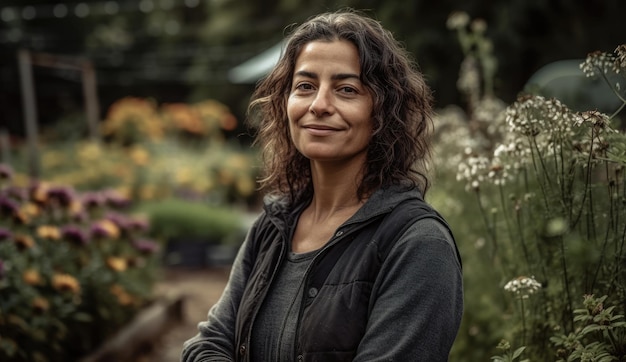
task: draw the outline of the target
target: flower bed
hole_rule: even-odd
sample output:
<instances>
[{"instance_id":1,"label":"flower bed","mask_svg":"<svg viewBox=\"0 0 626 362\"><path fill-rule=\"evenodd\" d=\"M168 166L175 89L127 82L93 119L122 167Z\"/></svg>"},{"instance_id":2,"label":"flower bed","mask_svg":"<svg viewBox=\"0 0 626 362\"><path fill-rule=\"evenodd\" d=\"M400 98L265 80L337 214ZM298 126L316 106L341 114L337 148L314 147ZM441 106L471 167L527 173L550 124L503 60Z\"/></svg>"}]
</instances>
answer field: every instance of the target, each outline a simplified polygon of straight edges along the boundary
<instances>
[{"instance_id":1,"label":"flower bed","mask_svg":"<svg viewBox=\"0 0 626 362\"><path fill-rule=\"evenodd\" d=\"M126 213L129 201L112 192L106 191L77 193L71 187L52 185L42 181L33 181L26 185L17 185L11 182L12 170L0 164L0 360L23 361L55 361L76 360L93 350L132 319L135 314L150 301L158 259L155 255L159 245L145 237L149 226L146 220Z\"/></svg>"}]
</instances>

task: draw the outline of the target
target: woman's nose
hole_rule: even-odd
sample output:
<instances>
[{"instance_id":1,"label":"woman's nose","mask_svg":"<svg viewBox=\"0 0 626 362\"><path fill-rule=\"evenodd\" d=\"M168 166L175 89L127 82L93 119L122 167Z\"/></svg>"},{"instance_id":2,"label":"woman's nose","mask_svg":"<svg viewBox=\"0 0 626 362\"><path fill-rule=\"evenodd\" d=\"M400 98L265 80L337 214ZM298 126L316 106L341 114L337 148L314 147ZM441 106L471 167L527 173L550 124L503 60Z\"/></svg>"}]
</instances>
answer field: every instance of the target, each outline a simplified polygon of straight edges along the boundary
<instances>
[{"instance_id":1,"label":"woman's nose","mask_svg":"<svg viewBox=\"0 0 626 362\"><path fill-rule=\"evenodd\" d=\"M320 117L332 114L334 108L332 100L332 95L330 91L323 88L320 88L317 92L310 106L309 111L317 117Z\"/></svg>"}]
</instances>

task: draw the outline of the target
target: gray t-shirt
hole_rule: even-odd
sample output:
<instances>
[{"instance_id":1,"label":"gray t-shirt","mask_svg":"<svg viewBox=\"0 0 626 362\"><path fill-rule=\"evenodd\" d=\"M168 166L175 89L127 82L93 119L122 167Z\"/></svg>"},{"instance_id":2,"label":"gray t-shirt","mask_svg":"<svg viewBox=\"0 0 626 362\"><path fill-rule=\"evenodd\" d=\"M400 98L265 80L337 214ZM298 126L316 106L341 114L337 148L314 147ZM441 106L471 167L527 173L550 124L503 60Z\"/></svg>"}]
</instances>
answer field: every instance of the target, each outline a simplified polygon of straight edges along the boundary
<instances>
[{"instance_id":1,"label":"gray t-shirt","mask_svg":"<svg viewBox=\"0 0 626 362\"><path fill-rule=\"evenodd\" d=\"M319 253L320 249L309 252L298 254L291 251L281 266L276 280L270 289L267 298L263 303L256 319L252 330L251 357L253 361L294 361L295 339L296 329L302 297L304 278L306 272L314 257Z\"/></svg>"}]
</instances>

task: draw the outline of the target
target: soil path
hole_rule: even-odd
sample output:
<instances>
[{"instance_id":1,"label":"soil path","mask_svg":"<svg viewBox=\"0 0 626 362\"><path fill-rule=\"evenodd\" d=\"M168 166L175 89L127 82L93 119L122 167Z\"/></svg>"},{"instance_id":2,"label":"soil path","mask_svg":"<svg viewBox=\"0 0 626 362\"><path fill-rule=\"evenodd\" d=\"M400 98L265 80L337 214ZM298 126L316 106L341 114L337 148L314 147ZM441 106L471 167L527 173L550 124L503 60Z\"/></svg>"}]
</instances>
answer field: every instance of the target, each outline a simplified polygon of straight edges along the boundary
<instances>
[{"instance_id":1,"label":"soil path","mask_svg":"<svg viewBox=\"0 0 626 362\"><path fill-rule=\"evenodd\" d=\"M179 362L183 342L197 333L197 323L206 319L209 308L219 299L226 284L230 270L229 266L204 269L166 269L163 273L163 279L156 285L156 293L165 294L182 295L186 297L183 305L184 311L183 323L178 325L163 336L161 340L156 342L149 356L141 360L155 362Z\"/></svg>"}]
</instances>

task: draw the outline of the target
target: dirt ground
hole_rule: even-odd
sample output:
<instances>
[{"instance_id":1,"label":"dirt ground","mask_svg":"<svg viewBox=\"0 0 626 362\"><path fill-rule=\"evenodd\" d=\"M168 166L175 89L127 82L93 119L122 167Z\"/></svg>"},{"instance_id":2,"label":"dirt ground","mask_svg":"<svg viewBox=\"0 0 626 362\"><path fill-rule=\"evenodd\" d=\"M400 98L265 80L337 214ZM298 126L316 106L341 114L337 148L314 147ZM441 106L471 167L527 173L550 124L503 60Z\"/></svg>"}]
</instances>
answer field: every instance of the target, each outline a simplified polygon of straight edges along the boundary
<instances>
[{"instance_id":1,"label":"dirt ground","mask_svg":"<svg viewBox=\"0 0 626 362\"><path fill-rule=\"evenodd\" d=\"M183 307L184 318L183 323L178 325L163 336L161 340L156 342L149 356L143 360L154 362L179 362L183 342L197 333L197 323L205 319L209 309L219 298L226 284L230 270L230 266L201 269L187 269L177 268L165 270L163 280L157 284L156 293L185 296Z\"/></svg>"}]
</instances>

